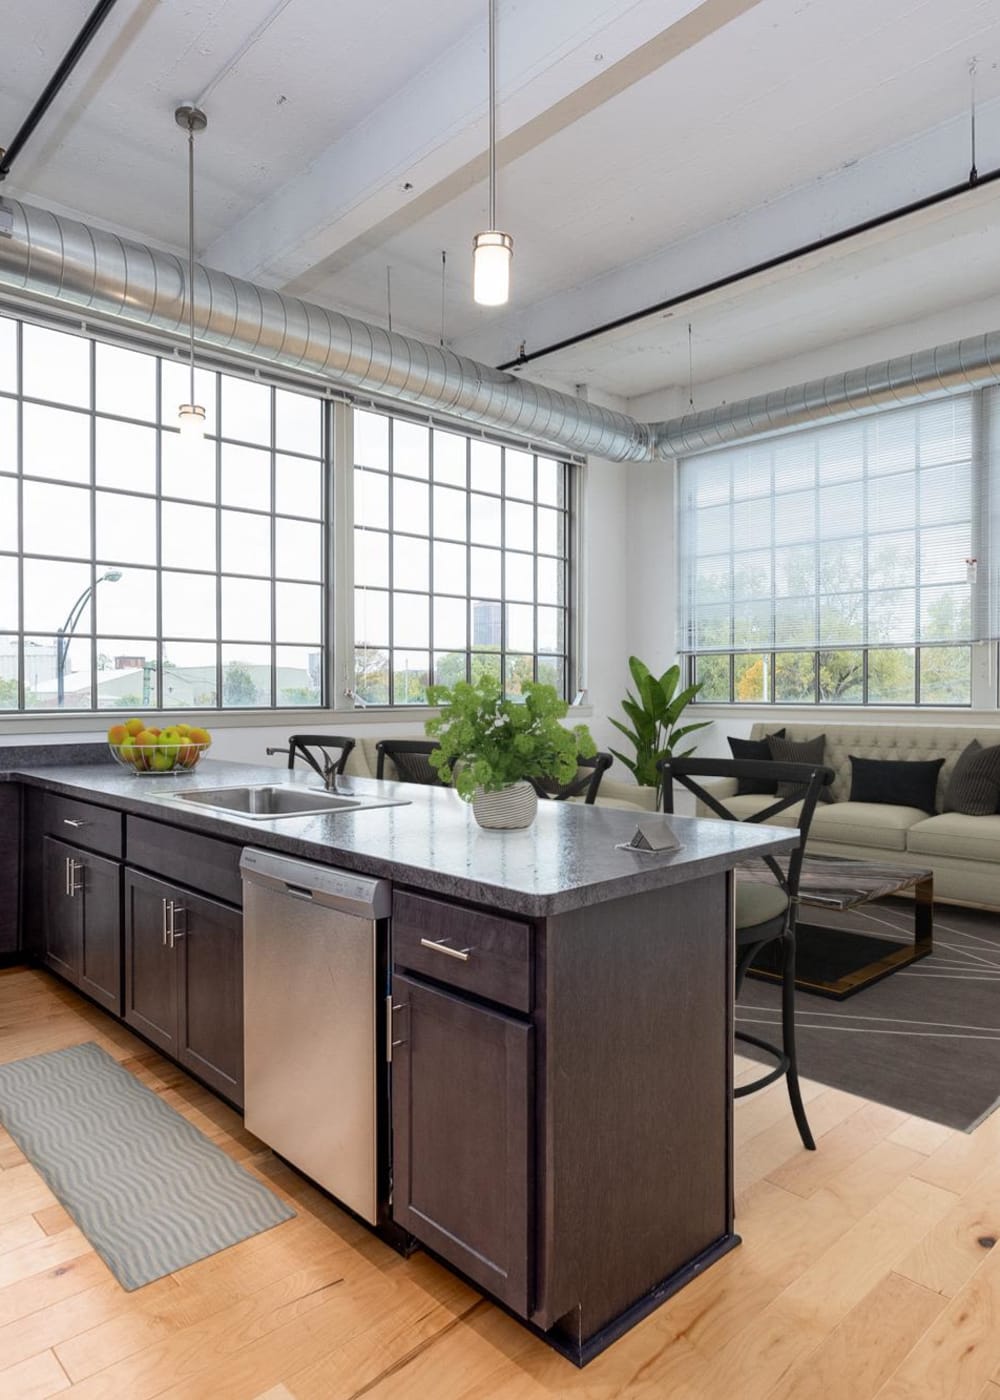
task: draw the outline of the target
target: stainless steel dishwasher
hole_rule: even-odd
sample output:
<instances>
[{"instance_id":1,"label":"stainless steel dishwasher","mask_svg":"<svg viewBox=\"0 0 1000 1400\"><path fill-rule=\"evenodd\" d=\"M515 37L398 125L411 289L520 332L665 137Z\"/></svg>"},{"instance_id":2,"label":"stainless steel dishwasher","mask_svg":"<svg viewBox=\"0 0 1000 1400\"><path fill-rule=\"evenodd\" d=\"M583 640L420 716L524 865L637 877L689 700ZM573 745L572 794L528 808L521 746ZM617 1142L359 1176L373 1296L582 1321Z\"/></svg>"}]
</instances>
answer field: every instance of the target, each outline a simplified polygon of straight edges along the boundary
<instances>
[{"instance_id":1,"label":"stainless steel dishwasher","mask_svg":"<svg viewBox=\"0 0 1000 1400\"><path fill-rule=\"evenodd\" d=\"M388 882L247 847L240 862L244 885L245 1121L248 1129L361 1217L375 1225L379 1212L380 1135L378 1043L380 985L391 892Z\"/></svg>"}]
</instances>

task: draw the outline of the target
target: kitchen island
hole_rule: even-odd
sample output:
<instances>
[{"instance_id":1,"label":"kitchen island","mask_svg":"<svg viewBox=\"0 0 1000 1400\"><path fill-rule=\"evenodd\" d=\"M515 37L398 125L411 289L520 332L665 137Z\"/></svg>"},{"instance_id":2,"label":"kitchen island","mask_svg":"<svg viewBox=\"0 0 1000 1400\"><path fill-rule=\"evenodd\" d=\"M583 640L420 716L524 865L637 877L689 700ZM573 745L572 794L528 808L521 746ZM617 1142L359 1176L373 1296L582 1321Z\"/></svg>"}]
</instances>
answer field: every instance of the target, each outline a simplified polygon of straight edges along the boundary
<instances>
[{"instance_id":1,"label":"kitchen island","mask_svg":"<svg viewBox=\"0 0 1000 1400\"><path fill-rule=\"evenodd\" d=\"M635 813L543 802L534 826L525 832L483 832L452 792L348 778L345 789L402 800L405 805L253 821L171 800L174 790L242 783L315 786L314 775L207 761L190 775L137 778L109 765L33 764L22 754L2 777L18 795L25 896L19 953L59 972L235 1103L241 1102L239 853L247 845L390 880L393 887L392 926L385 967L392 1012L380 1007L379 1042L393 1049L380 1083L386 1100L386 1222L431 1249L579 1364L587 1360L737 1243L732 1214L732 869L747 856L790 849L788 830L671 818L682 848L670 854L617 849L634 831ZM146 941L134 893L156 884L204 916L178 944L184 962L170 1007L149 1008L169 965L156 927ZM81 930L60 924L60 909L72 885L88 901ZM140 965L147 955L158 960L145 978Z\"/></svg>"}]
</instances>

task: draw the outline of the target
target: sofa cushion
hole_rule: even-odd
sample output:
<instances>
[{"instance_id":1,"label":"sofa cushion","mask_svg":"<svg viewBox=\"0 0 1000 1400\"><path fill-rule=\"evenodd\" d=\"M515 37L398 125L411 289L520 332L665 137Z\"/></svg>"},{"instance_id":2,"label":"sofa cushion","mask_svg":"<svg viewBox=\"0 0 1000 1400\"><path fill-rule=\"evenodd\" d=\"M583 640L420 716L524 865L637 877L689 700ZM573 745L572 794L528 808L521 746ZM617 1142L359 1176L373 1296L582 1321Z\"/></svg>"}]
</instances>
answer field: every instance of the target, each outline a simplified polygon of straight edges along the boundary
<instances>
[{"instance_id":1,"label":"sofa cushion","mask_svg":"<svg viewBox=\"0 0 1000 1400\"><path fill-rule=\"evenodd\" d=\"M767 742L772 760L779 762L808 764L815 766L823 766L826 739L825 733L805 741L795 741L775 735L768 736ZM776 789L778 798L790 796L805 796L807 785L790 782L778 782ZM833 800L829 787L822 787L819 793L819 802L829 802Z\"/></svg>"},{"instance_id":2,"label":"sofa cushion","mask_svg":"<svg viewBox=\"0 0 1000 1400\"><path fill-rule=\"evenodd\" d=\"M810 840L871 847L878 850L907 850L907 832L917 824L927 822L927 813L919 808L882 803L840 802L816 810L810 830Z\"/></svg>"},{"instance_id":3,"label":"sofa cushion","mask_svg":"<svg viewBox=\"0 0 1000 1400\"><path fill-rule=\"evenodd\" d=\"M738 760L769 761L772 757L768 740L772 738L784 739L785 729L781 728L765 739L744 739L730 736L727 740L733 759ZM739 778L737 790L739 794L768 794L773 795L776 791L776 784L763 782L753 778Z\"/></svg>"},{"instance_id":4,"label":"sofa cushion","mask_svg":"<svg viewBox=\"0 0 1000 1400\"><path fill-rule=\"evenodd\" d=\"M1000 815L974 816L954 812L923 819L907 833L907 850L912 853L931 856L940 855L975 861L989 861L1000 862Z\"/></svg>"},{"instance_id":5,"label":"sofa cushion","mask_svg":"<svg viewBox=\"0 0 1000 1400\"><path fill-rule=\"evenodd\" d=\"M855 803L878 804L918 808L926 814L936 812L936 789L943 758L922 761L860 758L852 754L850 758L852 773L850 801Z\"/></svg>"},{"instance_id":6,"label":"sofa cushion","mask_svg":"<svg viewBox=\"0 0 1000 1400\"><path fill-rule=\"evenodd\" d=\"M958 757L944 793L942 812L954 811L971 816L983 816L996 813L1000 804L1000 746L985 748L974 738Z\"/></svg>"},{"instance_id":7,"label":"sofa cushion","mask_svg":"<svg viewBox=\"0 0 1000 1400\"><path fill-rule=\"evenodd\" d=\"M836 777L832 790L835 801L848 800L852 770L848 755L880 759L925 760L944 756L945 762L939 781L939 801L959 756L974 736L984 746L1000 745L1000 728L955 723L936 725L924 723L916 713L912 722L893 723L855 720L850 723L831 723L826 715L810 723L785 723L787 737L793 740L802 740L826 733L824 764L834 770ZM773 721L753 723L750 737L763 738Z\"/></svg>"}]
</instances>

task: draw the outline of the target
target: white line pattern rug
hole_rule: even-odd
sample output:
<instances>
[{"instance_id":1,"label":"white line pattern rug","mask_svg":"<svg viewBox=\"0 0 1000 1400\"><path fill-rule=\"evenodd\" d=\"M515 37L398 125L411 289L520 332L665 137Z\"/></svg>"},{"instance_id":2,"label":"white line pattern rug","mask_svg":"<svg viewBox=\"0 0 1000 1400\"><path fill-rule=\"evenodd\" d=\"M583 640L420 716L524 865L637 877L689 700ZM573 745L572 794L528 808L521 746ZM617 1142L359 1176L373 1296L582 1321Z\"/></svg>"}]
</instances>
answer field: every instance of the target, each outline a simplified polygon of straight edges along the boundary
<instances>
[{"instance_id":1,"label":"white line pattern rug","mask_svg":"<svg viewBox=\"0 0 1000 1400\"><path fill-rule=\"evenodd\" d=\"M296 1212L95 1044L91 1042L0 1066L0 1120L126 1290L134 1289L291 1218Z\"/></svg>"},{"instance_id":2,"label":"white line pattern rug","mask_svg":"<svg viewBox=\"0 0 1000 1400\"><path fill-rule=\"evenodd\" d=\"M841 1003L803 992L795 994L800 1075L967 1132L997 1107L1000 1096L1000 915L938 904L935 910L933 955L899 971ZM810 921L858 929L869 935L912 940L913 907L903 900L893 900L857 909L844 916L809 909ZM748 978L737 1008L737 1028L780 1042L779 987ZM740 1053L758 1057L751 1047L739 1045Z\"/></svg>"}]
</instances>

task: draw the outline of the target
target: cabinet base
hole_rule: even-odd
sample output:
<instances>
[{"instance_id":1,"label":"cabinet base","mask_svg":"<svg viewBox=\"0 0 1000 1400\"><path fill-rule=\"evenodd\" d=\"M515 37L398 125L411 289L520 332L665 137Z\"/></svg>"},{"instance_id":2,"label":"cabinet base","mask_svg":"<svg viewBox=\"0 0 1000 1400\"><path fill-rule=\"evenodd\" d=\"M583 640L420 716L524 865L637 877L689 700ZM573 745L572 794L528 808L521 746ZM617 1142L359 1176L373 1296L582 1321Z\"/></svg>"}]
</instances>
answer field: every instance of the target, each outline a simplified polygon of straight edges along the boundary
<instances>
[{"instance_id":1,"label":"cabinet base","mask_svg":"<svg viewBox=\"0 0 1000 1400\"><path fill-rule=\"evenodd\" d=\"M732 1233L721 1237L695 1258L666 1278L590 1336L582 1339L573 1336L569 1330L572 1314L567 1314L567 1326L561 1329L558 1322L548 1330L544 1330L514 1311L498 1299L487 1293L474 1281L440 1255L410 1237L411 1247L406 1253L420 1247L444 1267L464 1280L474 1289L552 1349L578 1367L584 1367L708 1268L743 1242L740 1235Z\"/></svg>"},{"instance_id":2,"label":"cabinet base","mask_svg":"<svg viewBox=\"0 0 1000 1400\"><path fill-rule=\"evenodd\" d=\"M525 1323L534 1334L575 1365L582 1368L726 1254L743 1242L738 1234L732 1233L722 1237L684 1266L669 1276L590 1336L582 1339L573 1336L557 1324L551 1330L543 1331L530 1323Z\"/></svg>"}]
</instances>

